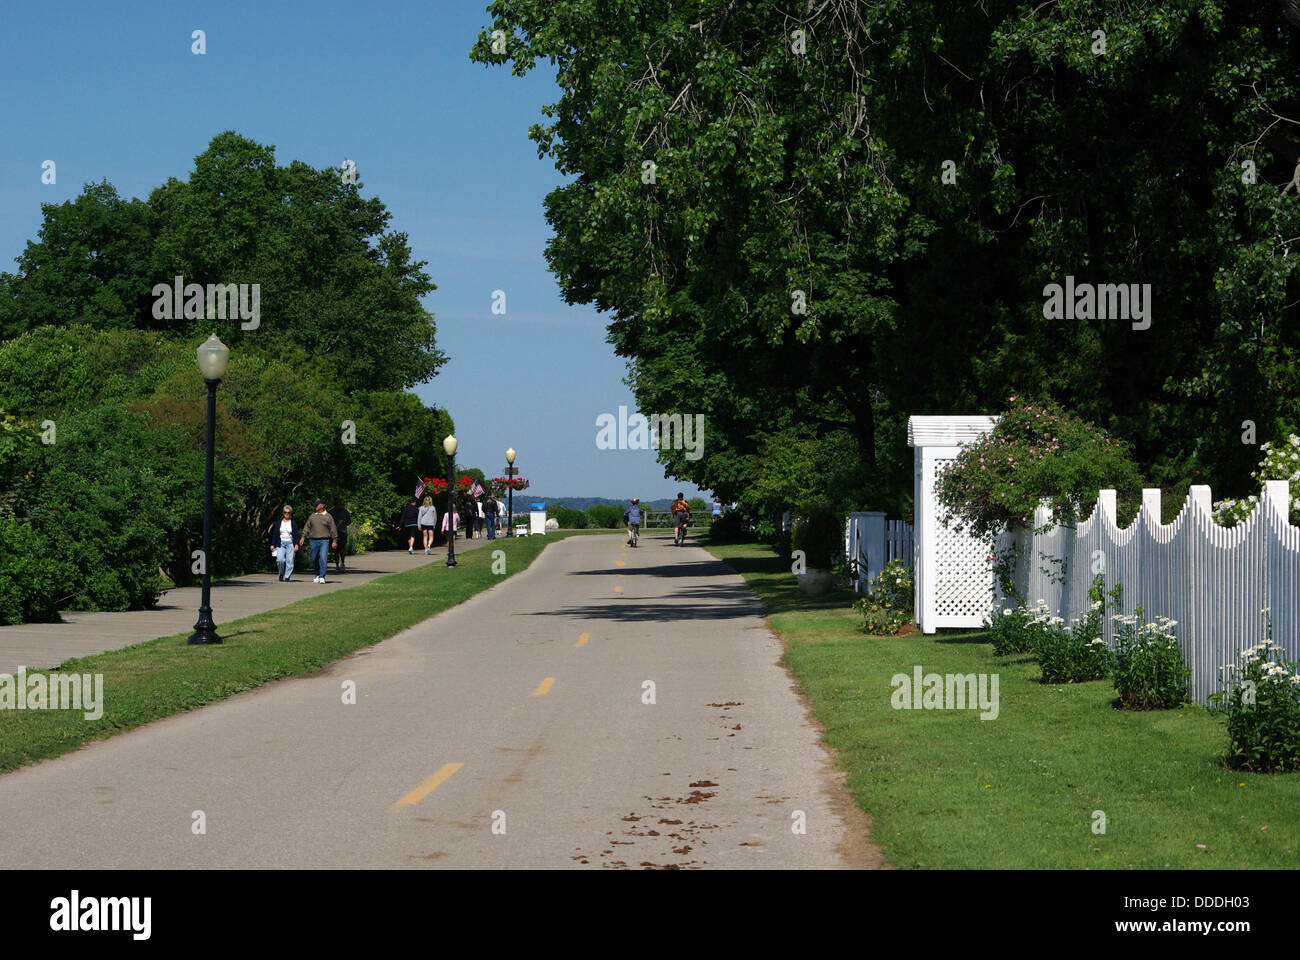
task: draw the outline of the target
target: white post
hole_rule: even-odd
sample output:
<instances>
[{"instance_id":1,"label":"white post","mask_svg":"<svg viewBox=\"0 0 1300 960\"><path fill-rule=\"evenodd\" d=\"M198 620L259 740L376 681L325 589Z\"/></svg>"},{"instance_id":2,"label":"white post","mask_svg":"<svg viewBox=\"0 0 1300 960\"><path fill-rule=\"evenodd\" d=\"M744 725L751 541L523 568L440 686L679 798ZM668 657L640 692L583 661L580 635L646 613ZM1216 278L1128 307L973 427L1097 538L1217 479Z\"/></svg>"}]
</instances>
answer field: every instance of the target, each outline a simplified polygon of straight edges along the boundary
<instances>
[{"instance_id":1,"label":"white post","mask_svg":"<svg viewBox=\"0 0 1300 960\"><path fill-rule=\"evenodd\" d=\"M1209 517L1213 515L1211 488L1207 485L1190 485L1188 495L1190 500L1204 516Z\"/></svg>"},{"instance_id":2,"label":"white post","mask_svg":"<svg viewBox=\"0 0 1300 960\"><path fill-rule=\"evenodd\" d=\"M938 630L935 623L936 609L935 585L937 580L937 552L933 547L937 543L939 523L937 509L932 494L936 468L934 448L923 448L917 450L920 466L919 474L920 494L916 499L918 528L920 532L920 543L926 546L918 560L917 568L923 572L919 582L925 583L924 590L917 590L918 610L917 624L925 634L933 634Z\"/></svg>"},{"instance_id":3,"label":"white post","mask_svg":"<svg viewBox=\"0 0 1300 960\"><path fill-rule=\"evenodd\" d=\"M1098 502L1101 508L1102 515L1108 518L1113 525L1117 525L1117 491L1114 489L1104 489L1099 492Z\"/></svg>"},{"instance_id":4,"label":"white post","mask_svg":"<svg viewBox=\"0 0 1300 960\"><path fill-rule=\"evenodd\" d=\"M1160 488L1142 488L1142 506L1155 525L1161 523L1162 500Z\"/></svg>"},{"instance_id":5,"label":"white post","mask_svg":"<svg viewBox=\"0 0 1300 960\"><path fill-rule=\"evenodd\" d=\"M1289 522L1290 506L1290 500L1289 481L1282 480L1265 481L1260 503L1272 517L1279 519L1284 523Z\"/></svg>"}]
</instances>

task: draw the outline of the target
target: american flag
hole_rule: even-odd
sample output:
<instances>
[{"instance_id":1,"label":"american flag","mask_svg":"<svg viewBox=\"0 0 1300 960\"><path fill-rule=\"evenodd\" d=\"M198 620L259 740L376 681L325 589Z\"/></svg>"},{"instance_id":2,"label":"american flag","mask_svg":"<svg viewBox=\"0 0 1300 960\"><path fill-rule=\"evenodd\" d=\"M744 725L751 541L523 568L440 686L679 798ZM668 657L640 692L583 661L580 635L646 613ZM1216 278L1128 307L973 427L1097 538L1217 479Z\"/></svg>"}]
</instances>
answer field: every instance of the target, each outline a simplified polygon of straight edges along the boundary
<instances>
[{"instance_id":1,"label":"american flag","mask_svg":"<svg viewBox=\"0 0 1300 960\"><path fill-rule=\"evenodd\" d=\"M421 497L425 488L425 484L422 478L417 477L417 482L414 494L417 499Z\"/></svg>"},{"instance_id":2,"label":"american flag","mask_svg":"<svg viewBox=\"0 0 1300 960\"><path fill-rule=\"evenodd\" d=\"M481 484L475 479L472 484L470 490L472 496L477 498L483 495L485 491Z\"/></svg>"}]
</instances>

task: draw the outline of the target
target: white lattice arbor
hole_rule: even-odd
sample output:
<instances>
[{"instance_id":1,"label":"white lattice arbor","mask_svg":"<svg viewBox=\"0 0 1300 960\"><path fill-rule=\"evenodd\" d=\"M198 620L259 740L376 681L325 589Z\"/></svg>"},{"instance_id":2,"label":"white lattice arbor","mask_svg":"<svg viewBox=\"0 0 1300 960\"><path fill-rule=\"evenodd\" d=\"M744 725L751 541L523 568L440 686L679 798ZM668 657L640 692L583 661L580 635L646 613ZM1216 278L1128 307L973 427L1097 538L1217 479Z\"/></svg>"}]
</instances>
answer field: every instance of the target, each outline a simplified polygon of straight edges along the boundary
<instances>
[{"instance_id":1,"label":"white lattice arbor","mask_svg":"<svg viewBox=\"0 0 1300 960\"><path fill-rule=\"evenodd\" d=\"M933 633L940 627L981 627L992 605L995 583L991 565L986 562L988 547L983 541L949 528L933 491L938 468L957 456L962 446L990 432L997 418L990 416L911 416L908 422L908 443L914 450L914 542L915 619L924 633Z\"/></svg>"}]
</instances>

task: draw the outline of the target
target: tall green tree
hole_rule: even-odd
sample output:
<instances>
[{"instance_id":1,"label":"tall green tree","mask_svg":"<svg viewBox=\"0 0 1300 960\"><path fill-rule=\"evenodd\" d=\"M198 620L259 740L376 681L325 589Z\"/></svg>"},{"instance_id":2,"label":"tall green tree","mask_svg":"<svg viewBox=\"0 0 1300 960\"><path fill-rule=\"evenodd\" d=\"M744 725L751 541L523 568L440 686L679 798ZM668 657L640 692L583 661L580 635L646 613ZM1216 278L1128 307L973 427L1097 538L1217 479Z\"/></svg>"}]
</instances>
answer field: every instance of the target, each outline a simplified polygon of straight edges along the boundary
<instances>
[{"instance_id":1,"label":"tall green tree","mask_svg":"<svg viewBox=\"0 0 1300 960\"><path fill-rule=\"evenodd\" d=\"M608 312L610 342L630 363L630 381L642 410L707 413L713 432L704 460L691 464L677 451L662 454L670 472L732 496L757 467L765 437L795 431L852 436L865 469L907 484L901 424L905 414L999 410L1009 395L1027 389L1046 394L1128 440L1147 475L1169 486L1198 478L1230 487L1245 482L1253 456L1237 435L1245 418L1274 434L1296 419L1298 289L1289 252L1299 206L1286 189L1297 152L1297 33L1278 4L1219 0L1157 0L1139 5L1073 0L1049 4L834 0L788 6L718 2L617 2L596 7L585 0L496 0L471 57L524 74L544 58L556 65L560 96L529 134L569 179L544 204L554 234L546 254L566 299ZM1135 316L1048 316L1044 287L1066 281L1150 285L1149 326ZM895 425L888 456L881 458L877 428L885 417Z\"/></svg>"},{"instance_id":2,"label":"tall green tree","mask_svg":"<svg viewBox=\"0 0 1300 960\"><path fill-rule=\"evenodd\" d=\"M88 185L75 201L43 205L44 219L37 239L26 246L15 273L0 274L0 339L44 325L84 324L99 329L121 327L155 330L190 341L215 331L235 350L247 345L296 347L336 373L347 390L402 390L432 378L446 358L437 348L434 319L419 302L434 287L421 262L413 259L405 233L389 229L391 214L378 198L362 198L357 184L344 184L337 170L313 168L299 161L277 166L274 149L230 131L215 136L186 180L171 178L153 191L147 201L123 201L108 182ZM185 317L177 304L156 311L155 285L172 285L178 275L187 283L259 285L259 322L208 317Z\"/></svg>"}]
</instances>

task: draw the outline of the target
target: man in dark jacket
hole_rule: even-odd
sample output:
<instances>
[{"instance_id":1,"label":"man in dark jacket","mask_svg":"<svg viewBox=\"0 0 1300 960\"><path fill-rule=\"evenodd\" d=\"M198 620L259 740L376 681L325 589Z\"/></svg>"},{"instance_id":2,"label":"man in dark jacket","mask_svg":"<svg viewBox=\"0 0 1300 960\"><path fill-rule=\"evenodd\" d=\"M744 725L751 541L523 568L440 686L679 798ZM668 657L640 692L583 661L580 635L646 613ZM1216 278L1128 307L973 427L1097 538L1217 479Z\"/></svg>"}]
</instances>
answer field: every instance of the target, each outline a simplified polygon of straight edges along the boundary
<instances>
[{"instance_id":1,"label":"man in dark jacket","mask_svg":"<svg viewBox=\"0 0 1300 960\"><path fill-rule=\"evenodd\" d=\"M294 556L300 536L299 527L292 517L292 506L284 505L280 519L272 521L267 534L272 557L276 559L279 581L286 582L290 580L294 565Z\"/></svg>"},{"instance_id":2,"label":"man in dark jacket","mask_svg":"<svg viewBox=\"0 0 1300 960\"><path fill-rule=\"evenodd\" d=\"M351 521L350 513L343 504L342 500L336 498L334 509L330 513L335 522L338 532L336 556L336 572L340 573L344 571L347 549L348 527Z\"/></svg>"},{"instance_id":3,"label":"man in dark jacket","mask_svg":"<svg viewBox=\"0 0 1300 960\"><path fill-rule=\"evenodd\" d=\"M475 525L477 518L477 511L474 501L466 495L461 498L460 505L460 523L466 539L473 539Z\"/></svg>"}]
</instances>

